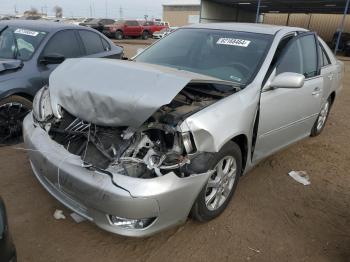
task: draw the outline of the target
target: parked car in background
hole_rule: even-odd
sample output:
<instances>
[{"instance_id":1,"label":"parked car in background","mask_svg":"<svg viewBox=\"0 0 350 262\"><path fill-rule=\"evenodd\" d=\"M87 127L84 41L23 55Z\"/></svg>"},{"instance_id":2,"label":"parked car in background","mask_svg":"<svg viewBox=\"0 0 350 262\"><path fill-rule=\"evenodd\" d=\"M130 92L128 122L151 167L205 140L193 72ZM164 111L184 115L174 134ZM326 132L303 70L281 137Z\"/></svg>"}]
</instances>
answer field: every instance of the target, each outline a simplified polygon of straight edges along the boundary
<instances>
[{"instance_id":1,"label":"parked car in background","mask_svg":"<svg viewBox=\"0 0 350 262\"><path fill-rule=\"evenodd\" d=\"M121 20L111 24L105 26L103 32L106 36L110 37L114 37L116 39L120 40L126 37L142 37L142 39L147 39L152 36L154 32L167 28L167 26L161 25L159 23L151 21L128 20Z\"/></svg>"},{"instance_id":2,"label":"parked car in background","mask_svg":"<svg viewBox=\"0 0 350 262\"><path fill-rule=\"evenodd\" d=\"M349 47L350 39L350 33L344 32L341 35L338 48L338 51L343 52L344 52L349 55L350 55L350 49L349 51L350 45ZM334 33L331 44L331 48L334 49L335 49L337 41L339 35L339 31L338 31Z\"/></svg>"},{"instance_id":3,"label":"parked car in background","mask_svg":"<svg viewBox=\"0 0 350 262\"><path fill-rule=\"evenodd\" d=\"M15 262L17 261L16 250L11 237L9 230L5 205L1 197L0 198L0 261L3 262Z\"/></svg>"},{"instance_id":4,"label":"parked car in background","mask_svg":"<svg viewBox=\"0 0 350 262\"><path fill-rule=\"evenodd\" d=\"M112 19L103 18L99 18L101 19L93 19L89 21L81 23L78 25L89 27L94 29L100 32L102 32L104 28L105 25L113 24L116 21Z\"/></svg>"},{"instance_id":5,"label":"parked car in background","mask_svg":"<svg viewBox=\"0 0 350 262\"><path fill-rule=\"evenodd\" d=\"M65 19L64 22L67 23L77 25L79 25L83 23L88 23L88 22L93 20L95 18L67 18L69 19Z\"/></svg>"},{"instance_id":6,"label":"parked car in background","mask_svg":"<svg viewBox=\"0 0 350 262\"><path fill-rule=\"evenodd\" d=\"M24 119L24 138L34 175L51 194L70 209L108 231L127 236L146 236L185 222L189 215L200 221L208 221L220 215L228 205L236 189L240 176L246 173L266 157L306 137L319 135L324 128L331 108L341 89L344 66L333 54L324 41L315 34L302 28L240 23L208 23L181 28L152 45L131 61L113 61L97 59L78 59L65 61L50 77L50 86L40 90L36 97L33 111ZM99 69L99 75L87 74L91 67Z\"/></svg>"},{"instance_id":7,"label":"parked car in background","mask_svg":"<svg viewBox=\"0 0 350 262\"><path fill-rule=\"evenodd\" d=\"M345 56L348 56L349 58L350 54L350 41L348 41L345 43L344 52Z\"/></svg>"},{"instance_id":8,"label":"parked car in background","mask_svg":"<svg viewBox=\"0 0 350 262\"><path fill-rule=\"evenodd\" d=\"M89 28L60 23L41 21L11 20L11 21L0 21L0 144L9 139L18 137L21 133L21 127L24 116L31 110L33 97L40 88L48 84L49 75L57 66L67 58L90 57L122 58L123 49L114 45L110 40L100 33Z\"/></svg>"},{"instance_id":9,"label":"parked car in background","mask_svg":"<svg viewBox=\"0 0 350 262\"><path fill-rule=\"evenodd\" d=\"M162 30L154 32L153 34L153 38L155 39L159 39L163 38L171 33L177 29L179 28L177 27L170 27L168 28L163 28Z\"/></svg>"}]
</instances>

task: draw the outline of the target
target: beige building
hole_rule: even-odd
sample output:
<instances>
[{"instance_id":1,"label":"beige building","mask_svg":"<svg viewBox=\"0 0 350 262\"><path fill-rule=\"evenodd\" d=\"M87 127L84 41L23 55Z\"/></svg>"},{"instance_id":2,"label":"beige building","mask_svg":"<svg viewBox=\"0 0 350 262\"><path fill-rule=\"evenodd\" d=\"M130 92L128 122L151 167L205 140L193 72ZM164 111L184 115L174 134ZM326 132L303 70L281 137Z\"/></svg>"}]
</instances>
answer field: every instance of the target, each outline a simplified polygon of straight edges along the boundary
<instances>
[{"instance_id":1,"label":"beige building","mask_svg":"<svg viewBox=\"0 0 350 262\"><path fill-rule=\"evenodd\" d=\"M334 34L340 26L343 16L344 15L336 14L275 14L267 13L264 16L263 22L266 24L270 24L285 25L301 27L314 31L326 41L331 42ZM344 27L344 32L350 32L350 16L347 16L345 20Z\"/></svg>"},{"instance_id":2,"label":"beige building","mask_svg":"<svg viewBox=\"0 0 350 262\"><path fill-rule=\"evenodd\" d=\"M169 22L170 26L179 27L177 26L182 26L190 24L199 23L200 17L200 0L173 0L172 2L164 3L163 6L163 21Z\"/></svg>"}]
</instances>

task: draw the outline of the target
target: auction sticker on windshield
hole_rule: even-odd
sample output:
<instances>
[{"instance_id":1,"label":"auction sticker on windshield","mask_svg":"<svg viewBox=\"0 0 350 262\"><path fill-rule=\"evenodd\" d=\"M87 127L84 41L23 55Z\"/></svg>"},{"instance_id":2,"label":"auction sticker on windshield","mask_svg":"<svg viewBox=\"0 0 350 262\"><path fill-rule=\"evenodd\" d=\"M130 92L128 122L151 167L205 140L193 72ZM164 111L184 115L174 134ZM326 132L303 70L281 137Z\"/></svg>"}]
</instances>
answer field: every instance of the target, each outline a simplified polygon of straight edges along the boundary
<instances>
[{"instance_id":1,"label":"auction sticker on windshield","mask_svg":"<svg viewBox=\"0 0 350 262\"><path fill-rule=\"evenodd\" d=\"M33 36L35 37L36 36L40 33L39 32L23 29L22 29L19 28L15 30L14 33L19 34Z\"/></svg>"},{"instance_id":2,"label":"auction sticker on windshield","mask_svg":"<svg viewBox=\"0 0 350 262\"><path fill-rule=\"evenodd\" d=\"M251 41L242 39L228 38L220 38L217 42L217 44L224 45L238 46L243 47L248 47Z\"/></svg>"}]
</instances>

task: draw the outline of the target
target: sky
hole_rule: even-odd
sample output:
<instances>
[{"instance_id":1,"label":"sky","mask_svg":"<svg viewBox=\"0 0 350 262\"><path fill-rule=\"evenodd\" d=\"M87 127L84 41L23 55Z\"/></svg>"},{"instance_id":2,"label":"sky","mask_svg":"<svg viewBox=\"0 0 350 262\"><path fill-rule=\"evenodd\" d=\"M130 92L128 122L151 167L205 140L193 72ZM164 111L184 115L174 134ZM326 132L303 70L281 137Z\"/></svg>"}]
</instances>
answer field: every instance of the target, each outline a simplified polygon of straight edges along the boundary
<instances>
[{"instance_id":1,"label":"sky","mask_svg":"<svg viewBox=\"0 0 350 262\"><path fill-rule=\"evenodd\" d=\"M120 8L122 8L122 12L123 18L143 18L146 13L149 18L162 18L162 3L167 2L167 0L0 0L0 14L14 14L16 6L16 9L20 14L32 7L36 8L39 12L44 11L47 9L48 15L54 15L53 7L57 5L63 8L63 15L66 17L76 16L85 17L90 17L90 11L93 17L105 17L117 19L120 17Z\"/></svg>"}]
</instances>

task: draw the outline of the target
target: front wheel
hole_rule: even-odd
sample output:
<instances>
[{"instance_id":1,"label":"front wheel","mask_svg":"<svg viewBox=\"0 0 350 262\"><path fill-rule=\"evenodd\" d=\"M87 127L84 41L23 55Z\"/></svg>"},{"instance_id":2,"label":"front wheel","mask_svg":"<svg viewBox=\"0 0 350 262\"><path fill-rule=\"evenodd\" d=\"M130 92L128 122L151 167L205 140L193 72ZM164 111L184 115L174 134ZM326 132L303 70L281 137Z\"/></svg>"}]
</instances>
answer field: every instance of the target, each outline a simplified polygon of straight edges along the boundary
<instances>
[{"instance_id":1,"label":"front wheel","mask_svg":"<svg viewBox=\"0 0 350 262\"><path fill-rule=\"evenodd\" d=\"M214 170L214 173L209 178L206 184L198 196L191 210L191 217L199 221L208 221L220 215L224 211L231 199L234 193L240 177L242 166L242 158L241 151L238 145L233 142L229 142L211 159L207 165L208 170Z\"/></svg>"},{"instance_id":2,"label":"front wheel","mask_svg":"<svg viewBox=\"0 0 350 262\"><path fill-rule=\"evenodd\" d=\"M115 34L115 39L118 40L122 40L123 38L123 33L120 31L116 31Z\"/></svg>"},{"instance_id":3,"label":"front wheel","mask_svg":"<svg viewBox=\"0 0 350 262\"><path fill-rule=\"evenodd\" d=\"M28 114L32 107L32 102L29 100L20 96L13 95L4 99L0 101L0 144L16 143L21 141L22 131L22 122L25 116Z\"/></svg>"},{"instance_id":4,"label":"front wheel","mask_svg":"<svg viewBox=\"0 0 350 262\"><path fill-rule=\"evenodd\" d=\"M311 131L311 137L313 137L317 136L321 133L325 126L326 122L327 121L331 105L331 98L329 97L324 105L323 105L314 125Z\"/></svg>"}]
</instances>

